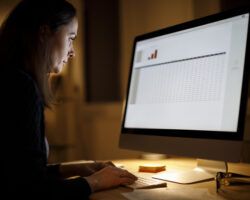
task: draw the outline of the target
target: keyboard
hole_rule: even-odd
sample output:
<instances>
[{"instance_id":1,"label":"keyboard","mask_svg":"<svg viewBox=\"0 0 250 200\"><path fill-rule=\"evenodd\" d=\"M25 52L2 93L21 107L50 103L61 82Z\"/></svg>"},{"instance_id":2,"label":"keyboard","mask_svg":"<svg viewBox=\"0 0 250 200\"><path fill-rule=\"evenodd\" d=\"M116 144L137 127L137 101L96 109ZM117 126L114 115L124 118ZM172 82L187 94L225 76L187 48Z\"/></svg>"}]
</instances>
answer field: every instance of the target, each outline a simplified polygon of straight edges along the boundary
<instances>
[{"instance_id":1,"label":"keyboard","mask_svg":"<svg viewBox=\"0 0 250 200\"><path fill-rule=\"evenodd\" d=\"M156 179L149 177L143 177L137 176L138 178L138 180L134 182L134 183L130 185L127 185L125 186L133 189L146 189L155 188L166 187L167 185L167 183L165 181Z\"/></svg>"}]
</instances>

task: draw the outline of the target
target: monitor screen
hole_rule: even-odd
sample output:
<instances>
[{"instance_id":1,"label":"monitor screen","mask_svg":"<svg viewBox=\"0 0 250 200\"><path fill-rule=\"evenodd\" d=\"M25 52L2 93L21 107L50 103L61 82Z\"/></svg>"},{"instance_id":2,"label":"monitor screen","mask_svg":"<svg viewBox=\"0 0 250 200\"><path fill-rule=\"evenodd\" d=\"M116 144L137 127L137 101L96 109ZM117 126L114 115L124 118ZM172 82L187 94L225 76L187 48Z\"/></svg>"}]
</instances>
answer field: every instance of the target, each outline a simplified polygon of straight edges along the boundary
<instances>
[{"instance_id":1,"label":"monitor screen","mask_svg":"<svg viewBox=\"0 0 250 200\"><path fill-rule=\"evenodd\" d=\"M241 9L217 14L141 35L135 38L126 100L123 114L122 131L120 139L120 146L133 149L179 155L231 161L239 161L241 153L241 143L244 139L244 125L247 97L247 50L249 15L249 9ZM225 150L222 154L216 152Z\"/></svg>"}]
</instances>

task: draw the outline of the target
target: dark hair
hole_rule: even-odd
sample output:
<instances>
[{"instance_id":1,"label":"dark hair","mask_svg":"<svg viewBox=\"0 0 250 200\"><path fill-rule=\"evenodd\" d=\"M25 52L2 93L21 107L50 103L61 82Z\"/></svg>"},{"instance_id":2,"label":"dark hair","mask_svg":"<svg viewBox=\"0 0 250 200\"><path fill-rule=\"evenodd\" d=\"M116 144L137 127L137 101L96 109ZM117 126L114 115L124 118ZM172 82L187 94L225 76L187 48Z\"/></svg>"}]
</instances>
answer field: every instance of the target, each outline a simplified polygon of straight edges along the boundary
<instances>
[{"instance_id":1,"label":"dark hair","mask_svg":"<svg viewBox=\"0 0 250 200\"><path fill-rule=\"evenodd\" d=\"M61 25L68 24L76 15L76 9L68 2L64 0L22 0L12 11L3 23L0 29L0 57L1 55L0 63L1 69L13 67L24 70L31 75L36 82L44 102L44 105L48 107L53 98L49 82L49 75L51 67L50 62L49 41L41 41L41 28L45 26L49 27L51 31L56 32Z\"/></svg>"}]
</instances>

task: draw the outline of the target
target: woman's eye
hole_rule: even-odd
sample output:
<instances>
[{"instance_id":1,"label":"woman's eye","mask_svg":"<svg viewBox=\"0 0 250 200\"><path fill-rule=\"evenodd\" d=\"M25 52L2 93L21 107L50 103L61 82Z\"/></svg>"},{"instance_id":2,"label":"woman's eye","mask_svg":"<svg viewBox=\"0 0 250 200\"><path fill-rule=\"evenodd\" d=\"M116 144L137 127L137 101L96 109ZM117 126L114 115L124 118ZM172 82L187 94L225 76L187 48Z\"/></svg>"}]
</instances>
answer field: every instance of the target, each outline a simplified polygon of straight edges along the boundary
<instances>
[{"instance_id":1,"label":"woman's eye","mask_svg":"<svg viewBox=\"0 0 250 200\"><path fill-rule=\"evenodd\" d=\"M69 39L69 45L72 45L74 40L75 40L75 37L69 37L68 41Z\"/></svg>"}]
</instances>

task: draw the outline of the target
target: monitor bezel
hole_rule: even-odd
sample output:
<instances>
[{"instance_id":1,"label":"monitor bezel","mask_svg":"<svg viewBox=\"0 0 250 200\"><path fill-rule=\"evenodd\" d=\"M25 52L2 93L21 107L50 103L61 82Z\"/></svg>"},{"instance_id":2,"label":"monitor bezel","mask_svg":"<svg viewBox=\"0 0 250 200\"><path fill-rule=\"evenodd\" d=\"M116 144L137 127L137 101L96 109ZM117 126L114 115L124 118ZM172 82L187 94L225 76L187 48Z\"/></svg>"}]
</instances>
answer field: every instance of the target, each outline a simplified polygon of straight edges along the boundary
<instances>
[{"instance_id":1,"label":"monitor bezel","mask_svg":"<svg viewBox=\"0 0 250 200\"><path fill-rule=\"evenodd\" d=\"M153 38L159 36L176 32L181 31L187 29L193 28L229 18L244 14L250 14L250 10L248 6L243 8L239 8L224 12L222 12L212 15L190 21L179 24L155 31L141 35L135 37L133 45L133 48L130 65L130 69L125 102L124 103L122 118L121 134L128 134L162 136L203 139L212 139L241 141L244 137L244 130L246 111L248 92L248 85L249 69L245 66L249 66L250 62L248 56L250 51L249 46L249 32L248 30L247 37L245 57L243 76L240 104L239 117L238 124L236 132L222 131L211 131L195 130L191 130L163 129L136 128L128 128L124 126L125 124L126 113L128 101L128 97L130 89L131 75L132 75L134 58L136 43L143 40ZM248 28L250 23L248 21Z\"/></svg>"}]
</instances>

